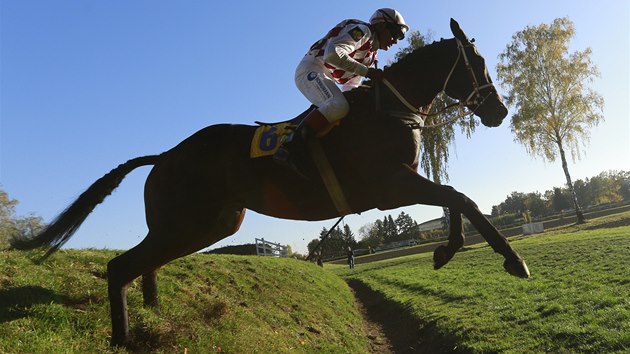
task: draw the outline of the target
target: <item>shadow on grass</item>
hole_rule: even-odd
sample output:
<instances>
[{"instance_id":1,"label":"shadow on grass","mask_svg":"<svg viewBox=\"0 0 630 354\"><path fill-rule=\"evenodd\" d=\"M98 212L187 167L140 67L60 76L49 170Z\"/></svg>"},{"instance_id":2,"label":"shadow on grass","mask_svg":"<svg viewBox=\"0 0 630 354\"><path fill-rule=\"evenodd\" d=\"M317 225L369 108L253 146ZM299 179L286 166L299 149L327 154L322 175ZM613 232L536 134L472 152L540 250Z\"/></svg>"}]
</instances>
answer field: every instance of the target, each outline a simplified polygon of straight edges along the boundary
<instances>
[{"instance_id":1,"label":"shadow on grass","mask_svg":"<svg viewBox=\"0 0 630 354\"><path fill-rule=\"evenodd\" d=\"M68 298L58 294L51 290L38 286L25 286L5 289L0 289L0 324L29 316L29 310L33 305L40 304L48 304L53 303L64 304L68 303Z\"/></svg>"},{"instance_id":2,"label":"shadow on grass","mask_svg":"<svg viewBox=\"0 0 630 354\"><path fill-rule=\"evenodd\" d=\"M373 290L359 280L352 279L347 282L354 291L357 298L363 305L366 310L366 315L370 321L380 324L383 330L383 334L387 337L394 353L466 353L466 351L456 347L457 343L454 338L437 333L434 323L422 323L411 315L407 306L387 299L380 293Z\"/></svg>"},{"instance_id":3,"label":"shadow on grass","mask_svg":"<svg viewBox=\"0 0 630 354\"><path fill-rule=\"evenodd\" d=\"M38 286L24 286L2 289L0 289L0 323L3 323L30 316L31 312L31 307L38 304L59 304L71 308L84 310L89 304L103 301L99 297L92 295L88 295L77 298L63 295L49 289Z\"/></svg>"}]
</instances>

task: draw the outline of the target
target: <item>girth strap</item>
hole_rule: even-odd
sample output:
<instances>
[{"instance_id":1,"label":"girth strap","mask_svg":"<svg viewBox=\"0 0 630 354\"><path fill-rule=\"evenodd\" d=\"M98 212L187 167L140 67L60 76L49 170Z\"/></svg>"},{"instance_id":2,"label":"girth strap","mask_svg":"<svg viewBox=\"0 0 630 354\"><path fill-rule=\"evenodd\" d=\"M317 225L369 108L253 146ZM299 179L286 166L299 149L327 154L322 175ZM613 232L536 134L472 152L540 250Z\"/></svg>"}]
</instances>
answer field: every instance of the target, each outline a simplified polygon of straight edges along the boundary
<instances>
[{"instance_id":1,"label":"girth strap","mask_svg":"<svg viewBox=\"0 0 630 354\"><path fill-rule=\"evenodd\" d=\"M320 175L337 211L343 216L351 213L352 212L337 178L320 144L318 139L308 139L308 147L311 152L313 160L320 174Z\"/></svg>"}]
</instances>

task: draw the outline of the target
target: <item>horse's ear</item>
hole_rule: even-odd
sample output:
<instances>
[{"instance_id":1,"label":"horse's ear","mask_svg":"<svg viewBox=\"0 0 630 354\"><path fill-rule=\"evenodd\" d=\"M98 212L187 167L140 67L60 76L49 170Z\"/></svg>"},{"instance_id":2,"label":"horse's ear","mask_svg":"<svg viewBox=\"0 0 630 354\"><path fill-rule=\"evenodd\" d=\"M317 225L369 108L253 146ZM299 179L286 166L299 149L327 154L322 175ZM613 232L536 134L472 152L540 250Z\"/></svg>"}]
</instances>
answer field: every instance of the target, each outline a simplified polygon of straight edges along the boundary
<instances>
[{"instance_id":1,"label":"horse's ear","mask_svg":"<svg viewBox=\"0 0 630 354\"><path fill-rule=\"evenodd\" d=\"M450 22L450 27L454 37L466 43L470 43L470 42L466 35L460 27L459 23L451 17Z\"/></svg>"}]
</instances>

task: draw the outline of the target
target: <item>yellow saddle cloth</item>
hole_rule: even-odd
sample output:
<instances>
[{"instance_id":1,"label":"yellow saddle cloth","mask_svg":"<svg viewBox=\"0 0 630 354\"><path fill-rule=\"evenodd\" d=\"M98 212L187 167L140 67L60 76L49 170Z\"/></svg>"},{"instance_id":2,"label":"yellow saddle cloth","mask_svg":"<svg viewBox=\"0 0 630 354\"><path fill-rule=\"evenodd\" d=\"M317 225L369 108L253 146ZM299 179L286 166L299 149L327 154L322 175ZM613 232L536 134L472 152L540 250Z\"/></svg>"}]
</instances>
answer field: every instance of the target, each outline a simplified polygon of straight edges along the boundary
<instances>
[{"instance_id":1,"label":"yellow saddle cloth","mask_svg":"<svg viewBox=\"0 0 630 354\"><path fill-rule=\"evenodd\" d=\"M285 122L272 125L263 125L257 128L252 139L250 151L250 157L255 158L273 155L281 145L288 135L292 133L294 126L289 122Z\"/></svg>"}]
</instances>

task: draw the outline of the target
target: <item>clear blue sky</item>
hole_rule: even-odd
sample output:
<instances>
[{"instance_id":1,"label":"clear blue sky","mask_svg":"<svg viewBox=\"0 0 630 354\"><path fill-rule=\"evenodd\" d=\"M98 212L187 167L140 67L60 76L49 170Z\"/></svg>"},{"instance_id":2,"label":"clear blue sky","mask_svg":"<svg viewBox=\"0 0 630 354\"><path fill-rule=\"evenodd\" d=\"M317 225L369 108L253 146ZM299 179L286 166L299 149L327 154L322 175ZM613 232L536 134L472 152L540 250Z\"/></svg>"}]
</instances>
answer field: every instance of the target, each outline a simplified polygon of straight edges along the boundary
<instances>
[{"instance_id":1,"label":"clear blue sky","mask_svg":"<svg viewBox=\"0 0 630 354\"><path fill-rule=\"evenodd\" d=\"M0 31L0 185L11 197L19 200L18 215L34 213L49 221L93 182L120 163L137 156L160 153L205 126L223 122L251 124L256 120L269 121L289 119L309 105L293 85L294 68L309 46L343 18L367 19L378 7L395 7L404 15L412 30L432 31L435 39L451 37L448 18L455 17L469 36L474 38L494 78L498 55L511 40L512 35L526 26L549 22L566 15L574 22L577 33L571 45L571 51L592 47L594 61L603 75L591 85L605 98L604 122L594 129L584 157L569 166L573 179L585 179L608 169L630 170L629 59L630 8L627 1L605 0L596 2L579 0L535 1L399 1L348 1L236 1L218 2L214 1L44 0L0 0L1 24ZM540 192L565 184L560 162L548 163L530 157L522 146L514 142L507 121L500 128L481 128L469 139L459 136L454 147L449 169L451 185L470 196L487 213L513 191ZM67 246L124 249L131 247L144 237L143 183L150 169L146 166L129 174L117 191L95 210ZM249 212L240 232L216 245L251 243L256 236L291 245L294 250L305 252L307 243L335 221L303 222L276 219ZM391 213L394 218L403 210L420 222L441 216L439 207L413 206L398 210L368 212L345 219L356 233L361 226ZM382 64L392 57L401 45L380 54Z\"/></svg>"}]
</instances>

